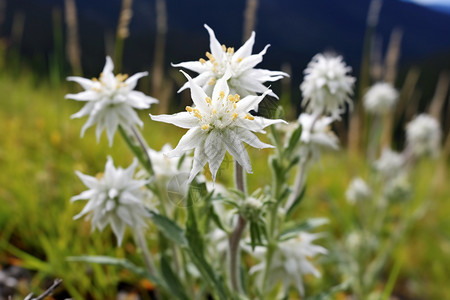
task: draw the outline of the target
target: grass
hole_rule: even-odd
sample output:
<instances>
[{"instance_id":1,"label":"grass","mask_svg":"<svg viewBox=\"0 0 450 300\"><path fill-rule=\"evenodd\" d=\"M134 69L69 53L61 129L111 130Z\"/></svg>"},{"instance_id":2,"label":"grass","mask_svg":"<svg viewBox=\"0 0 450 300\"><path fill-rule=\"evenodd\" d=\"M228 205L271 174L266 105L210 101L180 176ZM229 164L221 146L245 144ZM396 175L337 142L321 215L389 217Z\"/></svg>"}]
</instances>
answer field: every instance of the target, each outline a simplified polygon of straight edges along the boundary
<instances>
[{"instance_id":1,"label":"grass","mask_svg":"<svg viewBox=\"0 0 450 300\"><path fill-rule=\"evenodd\" d=\"M37 272L31 284L33 292L38 293L54 278L63 278L64 286L73 299L115 299L119 282L132 284L135 289L142 290L149 286L128 272L112 267L85 264L66 261L66 257L86 254L128 257L135 261L141 262L129 237L123 247L118 249L110 231L91 234L89 224L81 220L73 221L72 217L80 211L82 204L70 204L69 199L83 190L83 186L74 173L74 169L91 175L103 169L107 155L113 156L116 164L126 166L131 162L132 156L118 135L110 149L104 135L97 144L93 129L88 130L84 139L79 138L80 129L85 120L70 120L70 115L81 107L80 103L64 100L67 86L53 86L46 82L32 77L31 73L24 72L18 76L0 75L0 209L0 264L18 264ZM450 275L450 201L450 190L446 184L444 173L449 170L447 165L424 160L413 175L415 196L413 203L424 201L429 202L428 209L417 223L413 224L399 246L392 251L388 268L383 270L381 292L387 282L395 294L408 296L412 293L424 299L443 299L450 294L450 287L446 284ZM306 197L299 218L320 217L329 217L329 225L322 228L329 236L340 237L352 226L352 208L345 200L345 190L352 176L369 171L360 158L348 155L344 150L325 155L320 164L311 170ZM140 113L145 125L143 133L150 146L158 150L167 142L175 144L184 132L174 126L152 122L147 111ZM248 176L250 191L269 181L265 160L270 151L251 151L251 158L255 174ZM335 269L333 261L325 260L322 266L323 280L308 280L315 290L332 287L342 281ZM218 177L226 184L231 184L231 164L223 166ZM406 203L398 203L397 210L407 209ZM322 242L330 249L329 239L324 238ZM29 291L23 291L23 297Z\"/></svg>"}]
</instances>

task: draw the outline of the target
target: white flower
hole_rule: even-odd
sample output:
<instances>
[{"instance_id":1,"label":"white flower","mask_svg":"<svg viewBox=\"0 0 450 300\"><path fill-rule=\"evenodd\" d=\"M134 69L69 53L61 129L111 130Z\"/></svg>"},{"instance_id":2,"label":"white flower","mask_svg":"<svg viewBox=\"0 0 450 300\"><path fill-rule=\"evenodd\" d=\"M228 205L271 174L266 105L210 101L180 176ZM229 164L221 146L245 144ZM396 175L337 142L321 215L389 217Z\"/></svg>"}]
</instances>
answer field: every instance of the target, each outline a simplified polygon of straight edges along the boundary
<instances>
[{"instance_id":1,"label":"white flower","mask_svg":"<svg viewBox=\"0 0 450 300\"><path fill-rule=\"evenodd\" d=\"M440 150L441 134L442 136L440 125L436 119L427 114L421 114L407 124L406 129L406 133L407 145L410 150L414 154L418 156L430 154L432 156L436 156Z\"/></svg>"},{"instance_id":2,"label":"white flower","mask_svg":"<svg viewBox=\"0 0 450 300\"><path fill-rule=\"evenodd\" d=\"M364 101L363 103L366 110L370 113L381 115L385 114L392 111L397 101L399 96L397 91L391 84L384 82L380 82L373 85L367 92L364 97Z\"/></svg>"},{"instance_id":3,"label":"white flower","mask_svg":"<svg viewBox=\"0 0 450 300\"><path fill-rule=\"evenodd\" d=\"M346 191L346 197L348 202L352 204L369 199L372 197L372 191L371 189L363 179L359 177L355 177L357 178L353 178L349 185L349 186Z\"/></svg>"},{"instance_id":4,"label":"white flower","mask_svg":"<svg viewBox=\"0 0 450 300\"><path fill-rule=\"evenodd\" d=\"M318 158L320 154L320 150L321 148L338 150L339 146L339 141L335 134L330 130L331 123L335 120L331 117L320 117L313 115L303 113L299 116L298 121L302 127L302 132L300 138L301 143L300 150L302 157L306 158L310 156L314 158Z\"/></svg>"},{"instance_id":5,"label":"white flower","mask_svg":"<svg viewBox=\"0 0 450 300\"><path fill-rule=\"evenodd\" d=\"M72 197L71 201L83 199L88 200L87 204L79 214L74 217L75 220L85 215L91 220L92 230L98 228L101 232L109 222L118 240L118 244L121 244L126 226L127 225L134 229L143 228L147 226L145 219L150 216L147 212L142 200L143 192L141 188L149 182L146 180L134 180L133 177L138 161L135 159L127 169L115 168L111 157L108 157L103 177L99 179L95 177L89 176L77 171L78 176L89 189L76 196Z\"/></svg>"},{"instance_id":6,"label":"white flower","mask_svg":"<svg viewBox=\"0 0 450 300\"><path fill-rule=\"evenodd\" d=\"M190 174L189 183L199 173L208 161L214 182L219 167L227 150L234 158L248 173L252 172L251 163L242 141L257 149L266 148L274 148L271 145L261 142L253 132L265 133L264 128L272 124L283 122L283 120L272 120L252 115L247 113L260 103L269 91L260 96L248 96L242 99L237 94L231 95L227 84L230 74L226 75L218 81L213 90L212 97L208 97L204 91L187 75L183 72L190 82L191 94L195 107L186 107L187 112L182 112L171 115L165 115L151 116L152 120L174 124L179 127L189 129L179 142L175 149L167 153L168 157L180 156L188 150L195 149L193 166Z\"/></svg>"},{"instance_id":7,"label":"white flower","mask_svg":"<svg viewBox=\"0 0 450 300\"><path fill-rule=\"evenodd\" d=\"M403 168L405 165L405 159L403 155L388 148L384 148L379 159L374 162L374 168L383 176L387 179L391 179L396 177L403 172Z\"/></svg>"},{"instance_id":8,"label":"white flower","mask_svg":"<svg viewBox=\"0 0 450 300\"><path fill-rule=\"evenodd\" d=\"M283 283L283 287L286 292L291 284L294 284L299 294L303 297L304 292L302 275L312 274L316 277L320 277L320 273L309 260L318 254L326 254L327 250L320 246L311 243L319 237L317 234L302 232L297 237L279 243L273 254L271 263L268 274L267 282L270 289L280 279ZM250 273L258 273L260 281L264 275L266 267L266 247L256 247L252 254L261 259L261 262L250 269Z\"/></svg>"},{"instance_id":9,"label":"white flower","mask_svg":"<svg viewBox=\"0 0 450 300\"><path fill-rule=\"evenodd\" d=\"M110 145L112 145L114 134L118 126L123 126L125 129L131 127L135 124L142 126L143 124L134 109L148 109L152 103L158 103L157 99L147 96L141 92L134 90L138 80L142 77L147 76L148 72L143 72L137 73L129 78L127 75L119 74L114 76L113 72L114 64L108 55L103 71L100 75L99 80L95 78L91 80L80 77L68 77L68 81L74 81L80 84L86 90L77 94L67 94L65 98L81 101L88 101L81 110L70 117L75 118L80 118L89 115L89 118L82 128L80 136L84 136L86 129L97 123L96 132L97 141L105 127Z\"/></svg>"},{"instance_id":10,"label":"white flower","mask_svg":"<svg viewBox=\"0 0 450 300\"><path fill-rule=\"evenodd\" d=\"M305 76L303 81L300 86L303 96L302 106L306 106L307 111L318 115L323 114L331 114L334 119L339 119L339 115L345 111L345 103L352 104L349 95L353 95L353 86L356 79L346 74L352 70L342 60L342 56L328 56L321 54L317 54L312 59L304 71Z\"/></svg>"},{"instance_id":11,"label":"white flower","mask_svg":"<svg viewBox=\"0 0 450 300\"><path fill-rule=\"evenodd\" d=\"M243 46L236 51L232 47L221 46L216 38L213 30L205 24L205 28L208 30L210 37L210 52L206 52L207 61L203 58L198 61L191 61L172 65L176 67L182 67L193 71L200 74L192 80L193 82L202 87L208 95L210 95L217 80L223 77L228 69L232 72L228 82L231 94L238 94L243 97L265 92L268 89L262 84L268 81L272 82L280 79L288 75L284 72L253 68L262 61L263 56L270 45L268 45L258 54L251 55L256 33L252 32L251 37L245 42ZM190 83L186 82L180 89L179 92L189 87ZM277 97L271 90L268 95Z\"/></svg>"},{"instance_id":12,"label":"white flower","mask_svg":"<svg viewBox=\"0 0 450 300\"><path fill-rule=\"evenodd\" d=\"M184 157L180 163L180 157L175 157L169 158L164 154L174 149L171 145L167 143L162 148L159 152L152 149L148 150L150 158L152 162L152 166L156 176L166 179L169 179L178 174L183 173L189 173L192 165L192 158L188 156Z\"/></svg>"}]
</instances>

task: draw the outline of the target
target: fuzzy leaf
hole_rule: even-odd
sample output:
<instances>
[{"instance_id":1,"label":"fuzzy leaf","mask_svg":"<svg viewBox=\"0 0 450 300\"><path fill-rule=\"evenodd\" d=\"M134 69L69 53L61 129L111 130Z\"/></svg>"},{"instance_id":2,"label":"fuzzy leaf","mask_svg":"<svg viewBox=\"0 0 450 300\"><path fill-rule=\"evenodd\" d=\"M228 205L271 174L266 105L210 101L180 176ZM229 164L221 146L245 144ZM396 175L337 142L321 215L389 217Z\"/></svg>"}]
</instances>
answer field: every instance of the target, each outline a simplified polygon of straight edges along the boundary
<instances>
[{"instance_id":1,"label":"fuzzy leaf","mask_svg":"<svg viewBox=\"0 0 450 300\"><path fill-rule=\"evenodd\" d=\"M153 222L164 235L167 238L176 244L180 246L187 246L188 244L185 235L184 230L177 224L172 220L153 211L150 211Z\"/></svg>"}]
</instances>

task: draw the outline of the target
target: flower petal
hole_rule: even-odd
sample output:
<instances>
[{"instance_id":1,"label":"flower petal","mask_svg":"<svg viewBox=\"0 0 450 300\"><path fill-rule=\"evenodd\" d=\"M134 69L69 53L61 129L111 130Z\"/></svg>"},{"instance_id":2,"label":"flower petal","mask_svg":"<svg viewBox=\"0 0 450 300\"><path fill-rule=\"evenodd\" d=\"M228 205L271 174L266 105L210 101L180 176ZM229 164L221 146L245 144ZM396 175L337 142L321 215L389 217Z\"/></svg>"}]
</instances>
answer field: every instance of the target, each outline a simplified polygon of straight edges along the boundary
<instances>
[{"instance_id":1,"label":"flower petal","mask_svg":"<svg viewBox=\"0 0 450 300\"><path fill-rule=\"evenodd\" d=\"M188 69L198 73L202 73L208 70L210 68L208 68L206 63L202 63L199 61L187 61L189 62L185 62L176 64L171 64L173 68L174 67L179 67Z\"/></svg>"},{"instance_id":2,"label":"flower petal","mask_svg":"<svg viewBox=\"0 0 450 300\"><path fill-rule=\"evenodd\" d=\"M88 101L97 100L99 97L99 93L95 91L91 90L86 90L88 91L84 91L77 94L68 94L64 97L67 99L75 100L80 101Z\"/></svg>"},{"instance_id":3,"label":"flower petal","mask_svg":"<svg viewBox=\"0 0 450 300\"><path fill-rule=\"evenodd\" d=\"M255 54L244 58L243 59L239 65L241 70L247 70L252 68L261 62L263 58L263 56L266 52L269 46L271 45L266 45L266 46L259 54Z\"/></svg>"},{"instance_id":4,"label":"flower petal","mask_svg":"<svg viewBox=\"0 0 450 300\"><path fill-rule=\"evenodd\" d=\"M236 130L236 134L240 137L242 141L255 148L261 149L266 148L274 148L274 146L265 143L259 140L259 138L254 134L248 130L243 128L239 128L234 129Z\"/></svg>"},{"instance_id":5,"label":"flower petal","mask_svg":"<svg viewBox=\"0 0 450 300\"><path fill-rule=\"evenodd\" d=\"M223 53L222 47L216 38L214 32L208 25L204 24L204 26L207 30L209 34L210 38L210 45L211 53L214 57L217 60L221 60Z\"/></svg>"},{"instance_id":6,"label":"flower petal","mask_svg":"<svg viewBox=\"0 0 450 300\"><path fill-rule=\"evenodd\" d=\"M255 40L255 33L254 30L251 34L250 38L234 53L233 57L233 61L238 61L236 60L242 59L251 55L251 54Z\"/></svg>"},{"instance_id":7,"label":"flower petal","mask_svg":"<svg viewBox=\"0 0 450 300\"><path fill-rule=\"evenodd\" d=\"M223 138L223 133L218 130L212 130L208 135L205 141L205 153L207 157L209 165L213 180L215 182L216 175L219 168L223 160L224 156L226 152L226 149L222 142Z\"/></svg>"},{"instance_id":8,"label":"flower petal","mask_svg":"<svg viewBox=\"0 0 450 300\"><path fill-rule=\"evenodd\" d=\"M189 129L186 133L180 140L178 144L175 149L166 153L166 157L171 157L180 156L188 150L195 148L204 141L203 132L203 130L198 127L194 127L194 128Z\"/></svg>"},{"instance_id":9,"label":"flower petal","mask_svg":"<svg viewBox=\"0 0 450 300\"><path fill-rule=\"evenodd\" d=\"M199 120L188 112L181 112L171 115L152 115L150 114L151 119L155 121L167 123L175 125L182 128L186 128L188 129L199 125Z\"/></svg>"},{"instance_id":10,"label":"flower petal","mask_svg":"<svg viewBox=\"0 0 450 300\"><path fill-rule=\"evenodd\" d=\"M207 159L206 155L204 151L204 142L201 142L196 148L194 152L194 161L187 184L189 184L195 177L203 168L205 165L207 161Z\"/></svg>"},{"instance_id":11,"label":"flower petal","mask_svg":"<svg viewBox=\"0 0 450 300\"><path fill-rule=\"evenodd\" d=\"M92 88L95 84L94 81L84 78L76 76L70 76L66 78L68 81L72 81L76 82L81 85L83 89L87 90Z\"/></svg>"},{"instance_id":12,"label":"flower petal","mask_svg":"<svg viewBox=\"0 0 450 300\"><path fill-rule=\"evenodd\" d=\"M247 152L241 141L240 137L237 134L230 130L224 131L224 136L223 143L225 144L228 151L234 158L248 173L252 173L252 170L249 157Z\"/></svg>"},{"instance_id":13,"label":"flower petal","mask_svg":"<svg viewBox=\"0 0 450 300\"><path fill-rule=\"evenodd\" d=\"M189 86L191 90L191 97L195 105L201 112L205 112L209 111L208 105L206 101L207 96L206 94L200 86L196 84L188 74L181 70L180 70L185 76L188 80L189 82Z\"/></svg>"},{"instance_id":14,"label":"flower petal","mask_svg":"<svg viewBox=\"0 0 450 300\"><path fill-rule=\"evenodd\" d=\"M125 82L126 86L129 91L134 89L136 87L137 83L138 80L143 77L148 76L148 72L139 72L128 78Z\"/></svg>"}]
</instances>

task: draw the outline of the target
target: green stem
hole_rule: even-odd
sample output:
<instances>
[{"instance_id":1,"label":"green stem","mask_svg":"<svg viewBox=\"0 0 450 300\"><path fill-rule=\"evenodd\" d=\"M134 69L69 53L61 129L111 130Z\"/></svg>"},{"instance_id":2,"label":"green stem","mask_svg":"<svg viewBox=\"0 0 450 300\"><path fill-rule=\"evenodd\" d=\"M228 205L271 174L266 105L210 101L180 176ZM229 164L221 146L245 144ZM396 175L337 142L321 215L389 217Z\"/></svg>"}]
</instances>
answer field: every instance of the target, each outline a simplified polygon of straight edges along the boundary
<instances>
[{"instance_id":1,"label":"green stem","mask_svg":"<svg viewBox=\"0 0 450 300\"><path fill-rule=\"evenodd\" d=\"M146 242L141 229L139 229L135 231L135 239L137 244L142 251L143 256L146 267L150 274L154 277L158 277L155 266Z\"/></svg>"},{"instance_id":2,"label":"green stem","mask_svg":"<svg viewBox=\"0 0 450 300\"><path fill-rule=\"evenodd\" d=\"M240 214L235 228L229 238L229 267L231 287L239 293L244 293L241 285L240 266L240 251L239 246L242 235L247 223L247 221ZM235 162L235 178L236 188L243 193L246 194L245 180L242 167L238 162Z\"/></svg>"},{"instance_id":3,"label":"green stem","mask_svg":"<svg viewBox=\"0 0 450 300\"><path fill-rule=\"evenodd\" d=\"M148 152L149 147L146 145L145 141L137 129L131 126L128 133L122 126L119 126L119 132L129 148L137 158L141 164L148 172L150 176L154 176L154 171L152 165L151 159Z\"/></svg>"}]
</instances>

